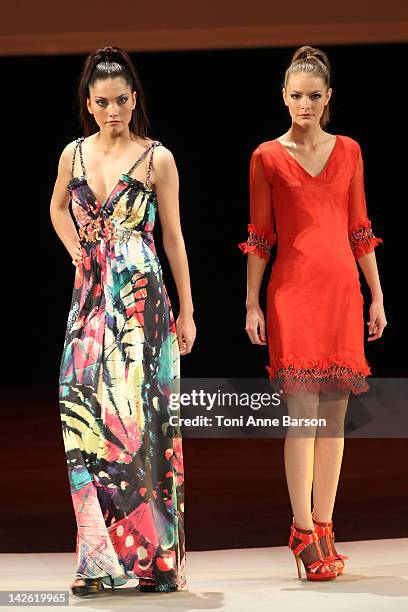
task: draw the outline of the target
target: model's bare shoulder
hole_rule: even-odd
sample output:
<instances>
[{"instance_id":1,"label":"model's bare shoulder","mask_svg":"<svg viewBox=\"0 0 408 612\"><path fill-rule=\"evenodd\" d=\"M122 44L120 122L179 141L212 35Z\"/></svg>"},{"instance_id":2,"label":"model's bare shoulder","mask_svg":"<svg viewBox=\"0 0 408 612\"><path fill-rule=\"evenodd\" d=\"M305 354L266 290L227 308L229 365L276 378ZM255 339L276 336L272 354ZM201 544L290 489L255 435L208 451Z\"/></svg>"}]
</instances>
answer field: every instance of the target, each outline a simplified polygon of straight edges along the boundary
<instances>
[{"instance_id":1,"label":"model's bare shoulder","mask_svg":"<svg viewBox=\"0 0 408 612\"><path fill-rule=\"evenodd\" d=\"M167 176L170 171L174 169L175 165L175 160L173 155L171 151L167 148L161 144L160 144L155 147L154 151L153 160L153 168L156 178L161 177Z\"/></svg>"},{"instance_id":2,"label":"model's bare shoulder","mask_svg":"<svg viewBox=\"0 0 408 612\"><path fill-rule=\"evenodd\" d=\"M72 176L72 157L75 149L76 141L71 141L62 150L58 164L57 175L55 181L51 202L52 209L65 209L69 202L68 186Z\"/></svg>"},{"instance_id":3,"label":"model's bare shoulder","mask_svg":"<svg viewBox=\"0 0 408 612\"><path fill-rule=\"evenodd\" d=\"M163 164L174 162L174 157L171 151L166 147L162 144L160 143L156 145L154 155L154 160L156 163Z\"/></svg>"},{"instance_id":4,"label":"model's bare shoulder","mask_svg":"<svg viewBox=\"0 0 408 612\"><path fill-rule=\"evenodd\" d=\"M77 141L75 140L68 143L63 149L60 155L59 162L59 170L64 173L71 172L71 166L74 152Z\"/></svg>"},{"instance_id":5,"label":"model's bare shoulder","mask_svg":"<svg viewBox=\"0 0 408 612\"><path fill-rule=\"evenodd\" d=\"M73 156L75 148L77 141L74 140L65 145L60 155L58 163L57 175L55 185L55 190L57 193L60 192L65 194L68 184L72 177L72 164Z\"/></svg>"},{"instance_id":6,"label":"model's bare shoulder","mask_svg":"<svg viewBox=\"0 0 408 612\"><path fill-rule=\"evenodd\" d=\"M178 180L178 171L174 157L171 151L160 143L155 146L152 161L152 183L157 188L163 185L169 185L176 184Z\"/></svg>"}]
</instances>

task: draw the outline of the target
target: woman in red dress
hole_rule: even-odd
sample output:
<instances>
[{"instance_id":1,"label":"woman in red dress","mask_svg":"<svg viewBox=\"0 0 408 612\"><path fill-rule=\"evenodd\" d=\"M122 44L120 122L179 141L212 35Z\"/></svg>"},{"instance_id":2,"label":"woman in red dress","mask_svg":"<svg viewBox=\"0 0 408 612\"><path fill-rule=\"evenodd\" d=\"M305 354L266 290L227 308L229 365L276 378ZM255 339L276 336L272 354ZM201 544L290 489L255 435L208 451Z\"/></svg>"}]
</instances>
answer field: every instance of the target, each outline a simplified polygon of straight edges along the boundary
<instances>
[{"instance_id":1,"label":"woman in red dress","mask_svg":"<svg viewBox=\"0 0 408 612\"><path fill-rule=\"evenodd\" d=\"M290 418L326 418L326 427L289 427L285 443L285 470L293 514L289 546L294 553L300 578L302 560L308 580L330 580L343 572L345 557L337 553L334 544L332 516L344 446L344 419L350 392L357 394L369 389L365 379L371 372L364 353L363 303L357 261L373 294L368 325L369 342L380 338L386 323L381 289L374 249L382 240L374 236L367 214L364 186L363 160L359 143L347 135L331 135L323 130L329 119L328 104L331 96L329 59L323 51L305 45L296 51L286 72L282 92L292 120L291 127L284 135L259 145L252 155L250 167L250 219L248 240L238 245L244 253L248 253L248 274L246 330L253 344L268 345L270 364L267 368L272 386L280 390L287 403ZM259 303L259 289L267 261L276 243L277 252L267 290L266 325Z\"/></svg>"}]
</instances>

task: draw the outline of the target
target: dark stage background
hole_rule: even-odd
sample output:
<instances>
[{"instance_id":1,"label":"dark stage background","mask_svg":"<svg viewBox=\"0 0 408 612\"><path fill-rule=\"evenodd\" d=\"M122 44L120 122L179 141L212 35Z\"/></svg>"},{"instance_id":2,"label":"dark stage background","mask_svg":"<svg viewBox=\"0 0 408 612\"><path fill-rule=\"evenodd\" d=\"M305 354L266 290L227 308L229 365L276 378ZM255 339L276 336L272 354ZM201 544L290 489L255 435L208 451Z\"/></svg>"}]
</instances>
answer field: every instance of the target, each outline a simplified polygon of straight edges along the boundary
<instances>
[{"instance_id":1,"label":"dark stage background","mask_svg":"<svg viewBox=\"0 0 408 612\"><path fill-rule=\"evenodd\" d=\"M0 552L74 550L75 531L58 410L58 374L75 270L70 258L51 226L49 207L59 156L66 143L81 135L76 104L76 88L84 56L60 56L0 58L3 81L2 139L5 171L3 178L3 350L4 356L1 470ZM197 336L192 354L181 358L183 377L265 377L267 347L251 346L245 331L246 258L235 245L246 238L249 219L248 176L250 153L261 142L282 135L290 126L290 118L281 96L281 81L294 48L131 54L145 88L153 135L173 152L179 169L181 218L190 266ZM406 345L400 340L405 328L405 307L401 287L406 265L406 109L405 84L406 43L325 47L333 66L332 122L325 129L333 134L346 134L358 140L363 150L368 213L375 233L385 241L376 250L388 323L382 340L366 344L366 355L375 377L406 377ZM187 549L286 545L291 513L284 477L282 440L185 440ZM335 517L338 522L337 540L407 536L407 528L399 522L407 509L407 440L347 440ZM157 218L155 237L175 315L178 309L175 289L160 238L160 224ZM369 293L362 277L366 317L368 322ZM263 281L266 285L272 258Z\"/></svg>"}]
</instances>

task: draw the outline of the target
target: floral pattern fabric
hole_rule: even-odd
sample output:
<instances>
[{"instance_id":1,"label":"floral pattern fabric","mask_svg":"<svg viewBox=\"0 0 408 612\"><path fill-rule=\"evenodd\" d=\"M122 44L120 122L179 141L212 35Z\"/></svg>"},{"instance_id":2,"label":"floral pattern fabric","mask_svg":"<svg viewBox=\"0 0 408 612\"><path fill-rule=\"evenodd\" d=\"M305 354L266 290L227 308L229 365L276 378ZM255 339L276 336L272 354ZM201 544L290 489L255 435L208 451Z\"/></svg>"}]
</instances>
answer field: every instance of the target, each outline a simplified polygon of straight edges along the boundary
<instances>
[{"instance_id":1,"label":"floral pattern fabric","mask_svg":"<svg viewBox=\"0 0 408 612\"><path fill-rule=\"evenodd\" d=\"M83 176L73 176L68 185L72 198L72 211L78 226L83 259L77 267L60 368L59 387L59 403L70 488L77 525L76 558L76 575L81 578L100 577L108 584L111 575L117 585L136 577L160 591L185 590L184 485L182 442L179 429L169 425L169 394L179 378L180 359L175 322L154 243L153 232L157 210L157 196L150 184L150 171L154 149L161 143L153 141L127 174L123 174L104 203L99 202L87 182L80 137L76 143L75 153L80 150ZM131 172L150 153L149 172L146 184L132 177Z\"/></svg>"}]
</instances>

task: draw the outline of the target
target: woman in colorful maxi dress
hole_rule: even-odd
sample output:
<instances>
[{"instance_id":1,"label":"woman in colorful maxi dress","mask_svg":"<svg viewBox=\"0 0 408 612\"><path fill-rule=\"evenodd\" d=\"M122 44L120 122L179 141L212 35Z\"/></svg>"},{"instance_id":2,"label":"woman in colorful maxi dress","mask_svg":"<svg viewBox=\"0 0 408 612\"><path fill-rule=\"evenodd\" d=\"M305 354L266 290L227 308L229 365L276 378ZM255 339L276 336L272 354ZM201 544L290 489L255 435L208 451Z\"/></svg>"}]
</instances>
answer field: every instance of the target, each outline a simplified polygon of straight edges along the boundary
<instances>
[{"instance_id":1,"label":"woman in colorful maxi dress","mask_svg":"<svg viewBox=\"0 0 408 612\"><path fill-rule=\"evenodd\" d=\"M270 364L267 368L272 386L286 399L289 416L295 418L326 418L327 427L289 427L285 443L285 464L287 481L294 518L289 543L297 563L299 578L302 560L309 580L329 580L342 573L345 557L337 553L334 544L332 516L344 445L344 418L350 392L360 393L368 389L365 377L371 372L364 353L363 299L356 260L360 265L372 293L369 327L370 341L380 338L386 323L374 249L382 240L374 236L366 208L362 154L359 143L346 135L332 135L321 130L328 120L328 104L331 94L329 61L325 52L305 46L296 51L284 78L283 97L292 118L291 129L282 136L263 143L253 152L250 168L250 219L248 240L238 246L249 255L246 329L253 344L268 344ZM266 325L259 303L259 290L266 263L275 244L277 252L267 290Z\"/></svg>"},{"instance_id":2,"label":"woman in colorful maxi dress","mask_svg":"<svg viewBox=\"0 0 408 612\"><path fill-rule=\"evenodd\" d=\"M130 578L139 578L140 590L167 591L186 589L184 527L184 478L182 445L179 428L169 426L169 396L180 375L180 356L191 351L195 336L188 266L179 220L177 170L171 153L159 142L147 138L148 123L141 85L128 54L121 49L109 47L91 53L85 61L79 87L81 120L86 135L69 144L62 153L51 205L51 218L56 231L69 252L76 267L74 286L61 362L59 388L60 409L70 485L77 526L75 581L71 587L74 594L85 595L101 590L104 583L114 586L126 583ZM163 229L163 243L176 283L179 300L179 318L175 321L155 247L153 232L157 212ZM68 206L70 198L78 232L70 216Z\"/></svg>"}]
</instances>

